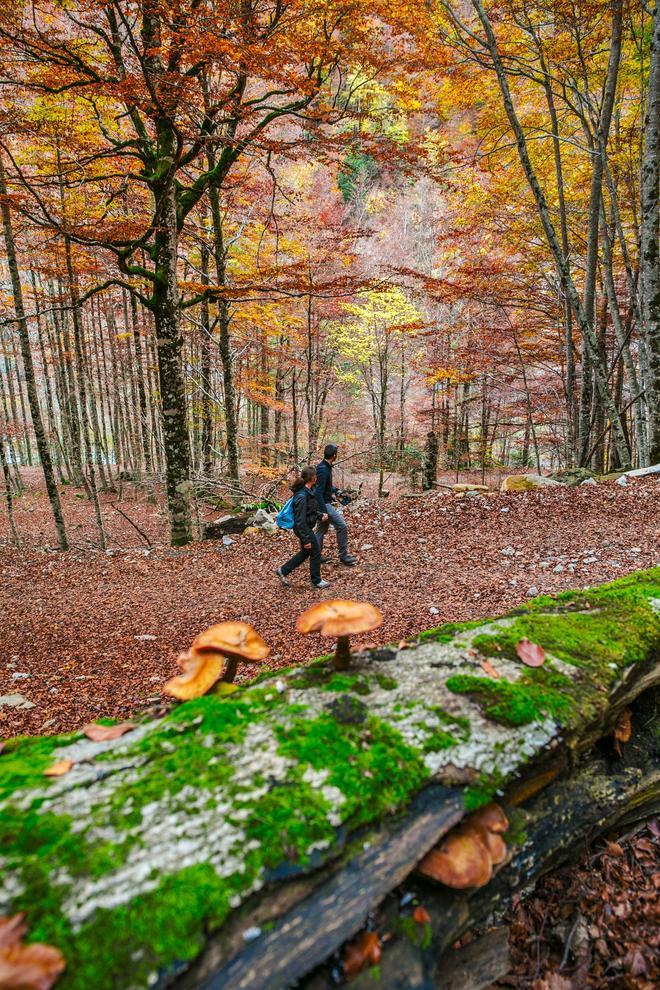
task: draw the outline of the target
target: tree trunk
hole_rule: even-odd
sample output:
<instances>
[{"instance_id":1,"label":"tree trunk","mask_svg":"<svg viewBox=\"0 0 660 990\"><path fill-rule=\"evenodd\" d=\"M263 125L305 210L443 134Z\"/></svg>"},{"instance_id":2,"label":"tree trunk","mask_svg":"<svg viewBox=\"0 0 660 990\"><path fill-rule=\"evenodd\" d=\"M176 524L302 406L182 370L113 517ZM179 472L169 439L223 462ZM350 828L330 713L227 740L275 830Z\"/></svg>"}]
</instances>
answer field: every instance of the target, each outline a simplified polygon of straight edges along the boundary
<instances>
[{"instance_id":1,"label":"tree trunk","mask_svg":"<svg viewBox=\"0 0 660 990\"><path fill-rule=\"evenodd\" d=\"M192 541L190 462L190 447L187 423L185 392L181 363L183 342L181 333L177 268L178 234L174 184L167 178L158 190L159 211L162 218L161 226L156 236L154 251L155 275L152 303L156 332L166 474L168 508L170 521L170 538L173 546L184 545Z\"/></svg>"},{"instance_id":2,"label":"tree trunk","mask_svg":"<svg viewBox=\"0 0 660 990\"><path fill-rule=\"evenodd\" d=\"M37 448L42 468L46 488L54 520L59 548L68 551L68 540L56 481L54 475L48 440L44 428L39 401L29 336L29 331L24 309L23 298L10 213L7 198L7 189L3 163L0 155L0 208L2 215L5 244L12 287L14 306L17 321L28 399Z\"/></svg>"},{"instance_id":3,"label":"tree trunk","mask_svg":"<svg viewBox=\"0 0 660 990\"><path fill-rule=\"evenodd\" d=\"M645 142L641 181L641 232L640 255L641 281L641 306L644 326L643 330L649 357L648 401L651 433L649 455L651 465L660 462L660 253L659 249L660 225L660 3L656 1L653 19L647 111L645 126Z\"/></svg>"}]
</instances>

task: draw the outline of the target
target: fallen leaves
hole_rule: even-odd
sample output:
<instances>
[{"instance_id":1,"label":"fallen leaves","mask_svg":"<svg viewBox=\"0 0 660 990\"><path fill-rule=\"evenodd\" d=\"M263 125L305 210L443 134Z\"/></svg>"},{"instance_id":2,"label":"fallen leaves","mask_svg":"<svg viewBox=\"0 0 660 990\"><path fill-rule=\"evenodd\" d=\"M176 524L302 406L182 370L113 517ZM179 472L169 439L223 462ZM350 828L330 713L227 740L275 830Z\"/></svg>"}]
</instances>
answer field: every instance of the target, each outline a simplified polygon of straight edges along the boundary
<instances>
[{"instance_id":1,"label":"fallen leaves","mask_svg":"<svg viewBox=\"0 0 660 990\"><path fill-rule=\"evenodd\" d=\"M350 979L356 976L368 966L376 966L380 961L382 953L380 938L376 932L363 932L354 941L347 944L344 949L342 960L345 976Z\"/></svg>"},{"instance_id":2,"label":"fallen leaves","mask_svg":"<svg viewBox=\"0 0 660 990\"><path fill-rule=\"evenodd\" d=\"M50 990L67 965L62 953L54 947L41 943L23 944L23 938L27 931L24 915L20 914L12 917L0 917L0 990Z\"/></svg>"},{"instance_id":3,"label":"fallen leaves","mask_svg":"<svg viewBox=\"0 0 660 990\"><path fill-rule=\"evenodd\" d=\"M619 713L613 729L614 746L618 755L622 756L622 743L628 742L631 738L632 734L631 711L629 708L625 708Z\"/></svg>"},{"instance_id":4,"label":"fallen leaves","mask_svg":"<svg viewBox=\"0 0 660 990\"><path fill-rule=\"evenodd\" d=\"M534 990L645 990L653 990L660 985L660 939L658 935L658 893L660 889L660 826L655 818L624 836L604 841L599 851L589 850L578 860L539 880L533 894L517 903L512 913L510 946L514 966L503 985ZM579 940L575 928L580 928L583 936Z\"/></svg>"},{"instance_id":5,"label":"fallen leaves","mask_svg":"<svg viewBox=\"0 0 660 990\"><path fill-rule=\"evenodd\" d=\"M481 667L487 675L493 678L498 679L500 676L500 674L487 659L482 659L480 662Z\"/></svg>"},{"instance_id":6,"label":"fallen leaves","mask_svg":"<svg viewBox=\"0 0 660 990\"><path fill-rule=\"evenodd\" d=\"M135 724L130 722L126 722L108 726L91 723L84 726L82 731L87 738L95 742L102 742L116 739L131 731L135 728Z\"/></svg>"},{"instance_id":7,"label":"fallen leaves","mask_svg":"<svg viewBox=\"0 0 660 990\"><path fill-rule=\"evenodd\" d=\"M48 777L58 777L67 774L72 768L74 764L74 761L70 759L62 759L64 760L57 761L45 770L44 771L44 775Z\"/></svg>"},{"instance_id":8,"label":"fallen leaves","mask_svg":"<svg viewBox=\"0 0 660 990\"><path fill-rule=\"evenodd\" d=\"M545 652L541 646L532 642L528 638L524 638L517 643L515 648L517 656L526 665L534 668L542 666L545 661Z\"/></svg>"}]
</instances>

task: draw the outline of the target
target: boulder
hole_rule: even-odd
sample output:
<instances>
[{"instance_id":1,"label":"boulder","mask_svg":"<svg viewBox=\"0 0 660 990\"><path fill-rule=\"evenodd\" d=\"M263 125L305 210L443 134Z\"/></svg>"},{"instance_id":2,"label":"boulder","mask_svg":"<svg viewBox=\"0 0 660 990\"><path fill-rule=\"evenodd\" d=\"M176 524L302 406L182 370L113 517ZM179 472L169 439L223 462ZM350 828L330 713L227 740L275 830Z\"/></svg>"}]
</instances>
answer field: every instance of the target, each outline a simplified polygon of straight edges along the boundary
<instances>
[{"instance_id":1,"label":"boulder","mask_svg":"<svg viewBox=\"0 0 660 990\"><path fill-rule=\"evenodd\" d=\"M488 492L489 490L488 486L484 485L465 483L457 483L452 486L452 490L455 492Z\"/></svg>"},{"instance_id":2,"label":"boulder","mask_svg":"<svg viewBox=\"0 0 660 990\"><path fill-rule=\"evenodd\" d=\"M595 483L595 477L594 473L583 467L571 467L555 473L549 477L554 480L569 486L574 487L586 481L591 483Z\"/></svg>"},{"instance_id":3,"label":"boulder","mask_svg":"<svg viewBox=\"0 0 660 990\"><path fill-rule=\"evenodd\" d=\"M534 489L561 485L561 482L557 481L550 477L547 477L536 474L526 474L524 475L514 475L508 476L502 481L500 489L503 492L513 492L533 490Z\"/></svg>"},{"instance_id":4,"label":"boulder","mask_svg":"<svg viewBox=\"0 0 660 990\"><path fill-rule=\"evenodd\" d=\"M656 465L644 467L626 472L624 476L635 478L638 477L643 477L655 474L660 474L660 464L656 464Z\"/></svg>"}]
</instances>

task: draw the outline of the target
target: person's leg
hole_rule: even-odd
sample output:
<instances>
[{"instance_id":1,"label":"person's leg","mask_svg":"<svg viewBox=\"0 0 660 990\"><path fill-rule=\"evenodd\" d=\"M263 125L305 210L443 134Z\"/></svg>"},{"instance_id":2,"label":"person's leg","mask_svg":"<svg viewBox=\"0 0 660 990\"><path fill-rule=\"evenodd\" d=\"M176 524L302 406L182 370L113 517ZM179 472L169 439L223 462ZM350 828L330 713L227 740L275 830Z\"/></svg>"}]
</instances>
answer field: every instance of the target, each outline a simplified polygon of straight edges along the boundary
<instances>
[{"instance_id":1,"label":"person's leg","mask_svg":"<svg viewBox=\"0 0 660 990\"><path fill-rule=\"evenodd\" d=\"M292 572L296 568L306 561L309 555L309 551L307 550L301 545L301 549L280 568L282 574L286 576Z\"/></svg>"},{"instance_id":2,"label":"person's leg","mask_svg":"<svg viewBox=\"0 0 660 990\"><path fill-rule=\"evenodd\" d=\"M321 521L320 520L317 524L315 531L317 538L319 546L319 552L322 553L323 547L324 538L327 532L330 525L330 521L329 520L325 522Z\"/></svg>"},{"instance_id":3,"label":"person's leg","mask_svg":"<svg viewBox=\"0 0 660 990\"><path fill-rule=\"evenodd\" d=\"M310 562L310 577L312 584L317 585L321 582L321 551L318 539L314 535L312 539L312 547L310 551L305 551L309 554Z\"/></svg>"},{"instance_id":4,"label":"person's leg","mask_svg":"<svg viewBox=\"0 0 660 990\"><path fill-rule=\"evenodd\" d=\"M348 549L348 531L347 526L342 514L334 506L328 506L329 524L333 525L336 531L337 541L340 560L350 556Z\"/></svg>"}]
</instances>

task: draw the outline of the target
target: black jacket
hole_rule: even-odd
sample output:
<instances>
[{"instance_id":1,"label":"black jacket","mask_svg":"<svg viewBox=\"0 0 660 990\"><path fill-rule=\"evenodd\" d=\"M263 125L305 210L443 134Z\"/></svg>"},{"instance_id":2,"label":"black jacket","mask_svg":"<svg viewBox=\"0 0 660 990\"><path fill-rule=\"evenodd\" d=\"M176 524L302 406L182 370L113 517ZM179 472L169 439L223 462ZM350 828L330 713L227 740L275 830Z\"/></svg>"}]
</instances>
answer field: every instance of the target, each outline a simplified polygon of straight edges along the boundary
<instances>
[{"instance_id":1,"label":"black jacket","mask_svg":"<svg viewBox=\"0 0 660 990\"><path fill-rule=\"evenodd\" d=\"M319 506L322 515L327 511L327 506L331 504L338 490L333 486L332 479L332 466L328 461L324 460L317 466L317 478L314 490Z\"/></svg>"},{"instance_id":2,"label":"black jacket","mask_svg":"<svg viewBox=\"0 0 660 990\"><path fill-rule=\"evenodd\" d=\"M302 481L297 481L292 487L294 494L293 506L294 520L294 531L304 544L312 541L314 529L322 513L319 510L319 506L314 489L308 489Z\"/></svg>"}]
</instances>

